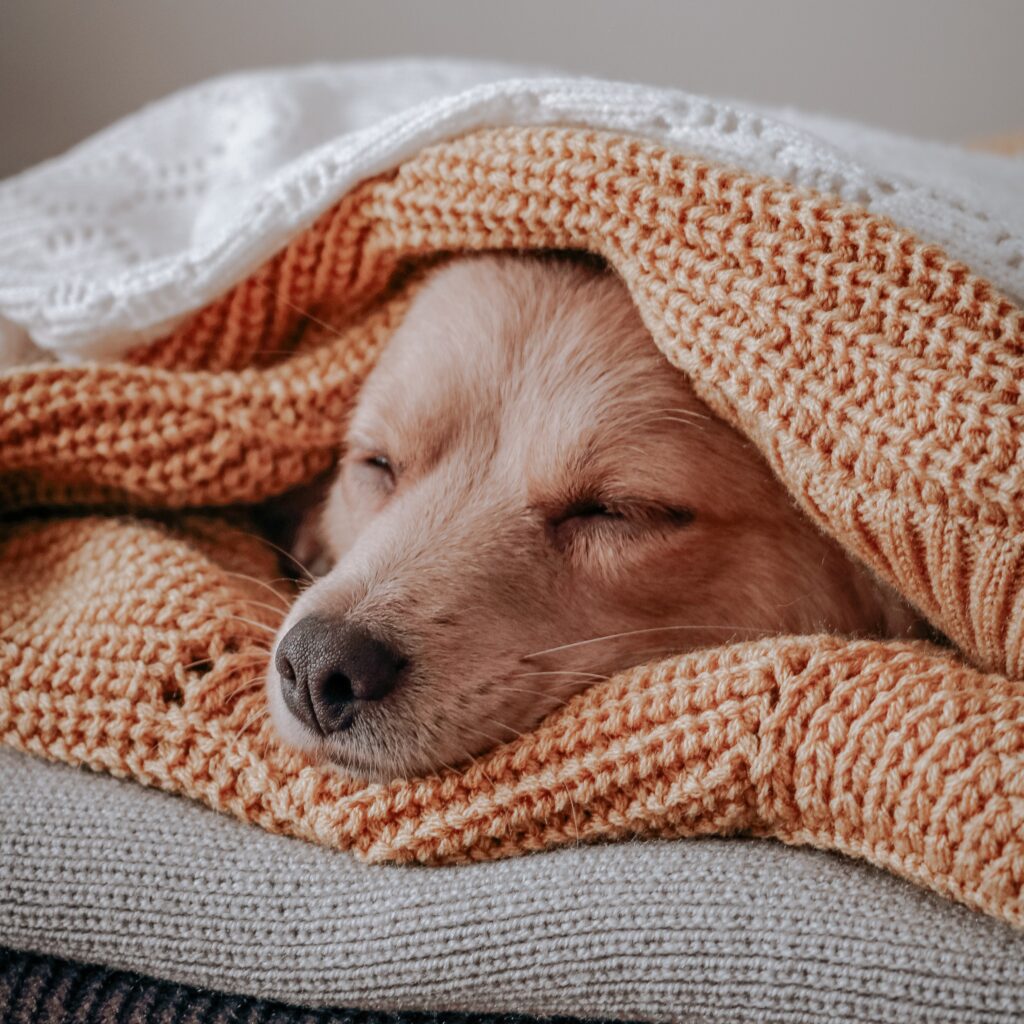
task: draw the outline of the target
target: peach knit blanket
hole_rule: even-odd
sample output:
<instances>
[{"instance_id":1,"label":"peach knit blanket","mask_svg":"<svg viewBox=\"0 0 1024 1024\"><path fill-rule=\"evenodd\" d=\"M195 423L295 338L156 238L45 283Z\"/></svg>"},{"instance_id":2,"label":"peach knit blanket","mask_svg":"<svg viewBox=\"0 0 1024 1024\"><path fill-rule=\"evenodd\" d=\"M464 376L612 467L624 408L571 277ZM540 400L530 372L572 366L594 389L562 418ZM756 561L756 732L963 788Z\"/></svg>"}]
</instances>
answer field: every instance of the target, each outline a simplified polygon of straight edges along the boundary
<instances>
[{"instance_id":1,"label":"peach knit blanket","mask_svg":"<svg viewBox=\"0 0 1024 1024\"><path fill-rule=\"evenodd\" d=\"M586 130L505 129L436 145L353 191L276 256L169 336L115 365L26 369L0 377L0 738L21 749L174 790L266 827L384 860L446 861L489 858L602 837L746 832L842 850L1021 926L1024 914L1024 314L964 267L861 208L629 140ZM274 552L216 507L256 502L309 479L332 464L345 412L369 365L403 312L412 262L447 250L584 248L605 256L626 281L656 342L714 410L751 437L809 515L912 601L953 646L796 636L712 649L636 669L586 691L524 738L495 750L465 771L374 786L336 775L274 745L259 685L269 637L286 597Z\"/></svg>"}]
</instances>

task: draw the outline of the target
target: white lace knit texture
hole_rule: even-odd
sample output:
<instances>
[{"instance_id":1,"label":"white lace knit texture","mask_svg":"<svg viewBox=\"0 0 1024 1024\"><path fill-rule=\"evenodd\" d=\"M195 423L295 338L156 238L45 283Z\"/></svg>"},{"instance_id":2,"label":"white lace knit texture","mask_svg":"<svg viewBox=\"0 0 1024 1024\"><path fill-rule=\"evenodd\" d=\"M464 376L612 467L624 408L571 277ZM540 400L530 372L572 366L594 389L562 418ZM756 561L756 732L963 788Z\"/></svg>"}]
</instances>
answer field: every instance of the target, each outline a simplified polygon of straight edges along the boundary
<instances>
[{"instance_id":1,"label":"white lace knit texture","mask_svg":"<svg viewBox=\"0 0 1024 1024\"><path fill-rule=\"evenodd\" d=\"M485 126L588 126L641 136L684 152L783 179L858 203L938 244L1021 303L1024 297L1024 159L971 152L787 111L756 110L670 90L584 79L551 78L495 64L409 60L342 65L322 65L237 75L201 84L144 109L56 159L0 184L0 368L43 358L113 358L165 330L239 280L360 180L392 167L427 144Z\"/></svg>"}]
</instances>

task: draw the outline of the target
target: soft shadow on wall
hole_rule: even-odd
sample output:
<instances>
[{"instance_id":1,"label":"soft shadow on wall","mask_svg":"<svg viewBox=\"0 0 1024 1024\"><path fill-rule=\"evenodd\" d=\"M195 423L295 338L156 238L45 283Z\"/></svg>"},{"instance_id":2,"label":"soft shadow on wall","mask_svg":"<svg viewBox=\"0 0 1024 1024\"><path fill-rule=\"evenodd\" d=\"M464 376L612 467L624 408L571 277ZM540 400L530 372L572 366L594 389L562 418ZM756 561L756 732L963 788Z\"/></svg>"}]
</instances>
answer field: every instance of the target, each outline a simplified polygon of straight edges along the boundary
<instances>
[{"instance_id":1,"label":"soft shadow on wall","mask_svg":"<svg viewBox=\"0 0 1024 1024\"><path fill-rule=\"evenodd\" d=\"M410 54L496 58L773 104L790 104L923 136L963 141L1024 129L1024 61L1019 57L1024 28L1024 0L647 0L375 0L371 3L331 0L0 0L0 177L58 153L117 118L173 90L216 74L240 69L321 60L346 60Z\"/></svg>"}]
</instances>

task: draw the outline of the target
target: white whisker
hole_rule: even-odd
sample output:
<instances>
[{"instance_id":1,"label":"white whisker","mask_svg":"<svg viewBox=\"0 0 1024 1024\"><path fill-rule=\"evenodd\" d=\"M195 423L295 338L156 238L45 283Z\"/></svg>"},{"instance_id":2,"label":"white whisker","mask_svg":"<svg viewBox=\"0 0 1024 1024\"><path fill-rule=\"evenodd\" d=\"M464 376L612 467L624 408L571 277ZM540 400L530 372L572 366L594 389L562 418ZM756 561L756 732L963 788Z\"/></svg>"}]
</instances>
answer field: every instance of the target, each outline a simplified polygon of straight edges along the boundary
<instances>
[{"instance_id":1,"label":"white whisker","mask_svg":"<svg viewBox=\"0 0 1024 1024\"><path fill-rule=\"evenodd\" d=\"M281 594L269 583L256 577L246 574L238 572L223 570L226 575L247 581L258 585L269 591L281 602L282 609L286 610L290 607L290 603L285 596Z\"/></svg>"},{"instance_id":2,"label":"white whisker","mask_svg":"<svg viewBox=\"0 0 1024 1024\"><path fill-rule=\"evenodd\" d=\"M547 670L545 671L537 671L518 673L514 673L508 678L520 678L544 676L567 675L590 678L596 681L603 681L609 679L610 676L598 673L573 670Z\"/></svg>"},{"instance_id":3,"label":"white whisker","mask_svg":"<svg viewBox=\"0 0 1024 1024\"><path fill-rule=\"evenodd\" d=\"M282 616L286 613L287 609L264 602L246 598L240 598L241 603L247 604L266 609L273 612L277 615Z\"/></svg>"},{"instance_id":4,"label":"white whisker","mask_svg":"<svg viewBox=\"0 0 1024 1024\"><path fill-rule=\"evenodd\" d=\"M442 767L454 774L460 776L464 776L464 771L456 768L447 762L439 758L437 763Z\"/></svg>"},{"instance_id":5,"label":"white whisker","mask_svg":"<svg viewBox=\"0 0 1024 1024\"><path fill-rule=\"evenodd\" d=\"M500 693L514 693L552 700L556 706L563 706L568 702L568 698L561 698L549 692L544 691L512 687L502 685Z\"/></svg>"},{"instance_id":6,"label":"white whisker","mask_svg":"<svg viewBox=\"0 0 1024 1024\"><path fill-rule=\"evenodd\" d=\"M653 417L643 422L646 425L664 422L671 422L681 424L697 430L704 430L700 426L689 419L685 419L677 416L664 415Z\"/></svg>"},{"instance_id":7,"label":"white whisker","mask_svg":"<svg viewBox=\"0 0 1024 1024\"><path fill-rule=\"evenodd\" d=\"M286 306L299 314L304 318L316 324L328 332L332 336L336 338L341 336L341 330L337 327L326 322L315 315L292 302L279 292L264 282L257 280L253 282L272 295Z\"/></svg>"},{"instance_id":8,"label":"white whisker","mask_svg":"<svg viewBox=\"0 0 1024 1024\"><path fill-rule=\"evenodd\" d=\"M713 417L691 410L686 409L679 407L666 407L666 408L655 410L654 415L667 414L676 414L682 416L689 417L706 421L712 421Z\"/></svg>"},{"instance_id":9,"label":"white whisker","mask_svg":"<svg viewBox=\"0 0 1024 1024\"><path fill-rule=\"evenodd\" d=\"M484 719L491 724L508 731L521 738L526 734L501 721L491 717L488 717Z\"/></svg>"},{"instance_id":10,"label":"white whisker","mask_svg":"<svg viewBox=\"0 0 1024 1024\"><path fill-rule=\"evenodd\" d=\"M507 742L507 738L500 737L496 737L482 730L475 728L467 723L462 723L461 727L485 738L495 745L499 745Z\"/></svg>"},{"instance_id":11,"label":"white whisker","mask_svg":"<svg viewBox=\"0 0 1024 1024\"><path fill-rule=\"evenodd\" d=\"M277 629L260 622L238 615L228 614L219 617L240 621L265 631L273 636L277 636Z\"/></svg>"},{"instance_id":12,"label":"white whisker","mask_svg":"<svg viewBox=\"0 0 1024 1024\"><path fill-rule=\"evenodd\" d=\"M678 625L674 626L653 627L615 633L562 645L522 656L520 660L525 661L546 655L604 641L619 639L639 635L670 631L693 631L726 630L736 632L751 632L764 634L771 631L760 627L750 627L731 625Z\"/></svg>"},{"instance_id":13,"label":"white whisker","mask_svg":"<svg viewBox=\"0 0 1024 1024\"><path fill-rule=\"evenodd\" d=\"M576 845L579 846L580 842L580 835L575 804L567 785L563 783L563 788L569 801L570 806L572 813L576 841Z\"/></svg>"},{"instance_id":14,"label":"white whisker","mask_svg":"<svg viewBox=\"0 0 1024 1024\"><path fill-rule=\"evenodd\" d=\"M265 545L291 561L305 576L310 583L315 583L316 579L306 566L290 552L260 534L227 524L229 529L244 537L254 540Z\"/></svg>"}]
</instances>

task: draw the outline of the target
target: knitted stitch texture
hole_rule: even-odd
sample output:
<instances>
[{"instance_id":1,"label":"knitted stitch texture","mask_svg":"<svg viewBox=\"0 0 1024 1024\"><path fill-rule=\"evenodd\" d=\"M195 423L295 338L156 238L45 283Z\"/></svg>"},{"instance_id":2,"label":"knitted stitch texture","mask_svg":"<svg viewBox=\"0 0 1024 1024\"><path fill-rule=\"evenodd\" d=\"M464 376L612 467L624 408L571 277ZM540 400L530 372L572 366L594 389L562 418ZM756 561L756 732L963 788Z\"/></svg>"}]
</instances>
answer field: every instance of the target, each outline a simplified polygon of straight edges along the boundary
<instances>
[{"instance_id":1,"label":"knitted stitch texture","mask_svg":"<svg viewBox=\"0 0 1024 1024\"><path fill-rule=\"evenodd\" d=\"M393 1012L353 1009L312 1009L206 990L97 966L0 948L0 1024L153 1024L237 1024L240 1020L250 1024L615 1024L601 1020L578 1021L572 1017L540 1018L511 1013Z\"/></svg>"},{"instance_id":2,"label":"knitted stitch texture","mask_svg":"<svg viewBox=\"0 0 1024 1024\"><path fill-rule=\"evenodd\" d=\"M859 862L826 852L734 837L571 845L536 856L435 867L363 863L332 849L269 834L172 795L0 747L0 944L294 1005L373 1007L377 1009L491 1011L633 1019L675 1024L1018 1024L1024 1019L1024 933Z\"/></svg>"},{"instance_id":3,"label":"knitted stitch texture","mask_svg":"<svg viewBox=\"0 0 1024 1024\"><path fill-rule=\"evenodd\" d=\"M333 462L346 408L404 308L406 261L452 250L578 248L602 254L625 280L656 342L713 409L752 438L807 514L907 597L956 647L793 636L708 650L631 671L583 693L519 741L499 748L466 771L372 786L336 775L274 746L258 682L277 608L275 559L251 535L221 519L85 516L9 521L0 548L0 737L19 747L185 793L265 827L350 849L371 860L447 861L496 857L568 842L640 834L671 836L744 831L853 853L1020 926L1024 915L1024 315L982 279L885 221L832 199L594 131L490 130L427 149L394 172L362 184L267 264L185 325L121 365L30 369L0 377L0 503L9 510L110 503L164 510L257 501L307 480ZM336 333L309 331L307 313L340 327Z\"/></svg>"}]
</instances>

